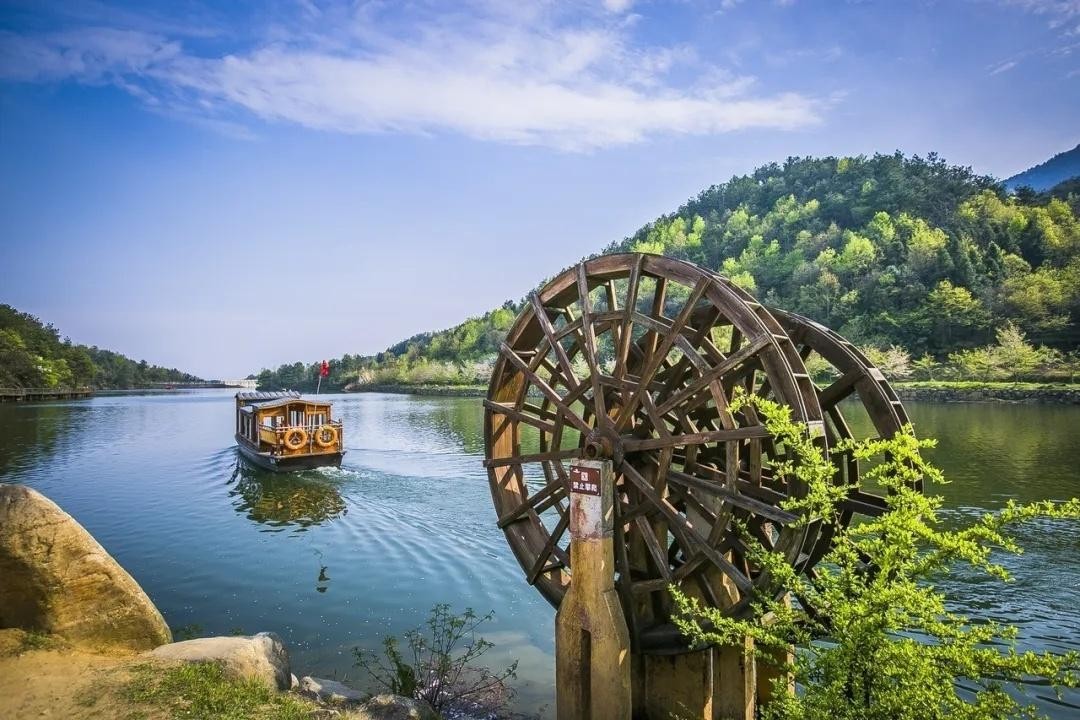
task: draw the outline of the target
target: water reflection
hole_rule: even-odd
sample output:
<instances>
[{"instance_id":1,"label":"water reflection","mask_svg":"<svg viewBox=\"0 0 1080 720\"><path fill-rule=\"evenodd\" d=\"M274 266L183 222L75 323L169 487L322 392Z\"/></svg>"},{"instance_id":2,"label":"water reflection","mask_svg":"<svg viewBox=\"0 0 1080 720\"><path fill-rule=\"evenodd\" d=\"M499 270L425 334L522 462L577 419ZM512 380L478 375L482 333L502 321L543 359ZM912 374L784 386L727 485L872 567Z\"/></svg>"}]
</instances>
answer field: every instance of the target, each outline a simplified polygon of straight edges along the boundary
<instances>
[{"instance_id":1,"label":"water reflection","mask_svg":"<svg viewBox=\"0 0 1080 720\"><path fill-rule=\"evenodd\" d=\"M53 454L79 438L90 415L85 402L58 403L13 403L0 406L0 476L16 473L23 469L32 468L44 462Z\"/></svg>"},{"instance_id":2,"label":"water reflection","mask_svg":"<svg viewBox=\"0 0 1080 720\"><path fill-rule=\"evenodd\" d=\"M232 487L228 493L236 510L254 522L268 526L267 531L279 531L295 526L299 532L342 516L347 513L347 506L333 480L317 473L275 473L250 466L238 457L235 462L229 483ZM325 571L324 567L319 580L324 580Z\"/></svg>"}]
</instances>

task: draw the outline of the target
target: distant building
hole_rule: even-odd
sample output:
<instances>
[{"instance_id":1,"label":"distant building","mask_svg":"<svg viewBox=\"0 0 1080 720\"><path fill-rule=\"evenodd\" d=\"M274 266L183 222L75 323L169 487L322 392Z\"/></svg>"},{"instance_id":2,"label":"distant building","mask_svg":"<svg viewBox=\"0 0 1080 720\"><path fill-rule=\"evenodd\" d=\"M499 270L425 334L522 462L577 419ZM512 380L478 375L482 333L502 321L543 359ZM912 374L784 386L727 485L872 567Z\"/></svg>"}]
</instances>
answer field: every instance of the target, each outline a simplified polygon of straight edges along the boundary
<instances>
[{"instance_id":1,"label":"distant building","mask_svg":"<svg viewBox=\"0 0 1080 720\"><path fill-rule=\"evenodd\" d=\"M257 380L253 379L239 379L235 380L223 380L222 382L225 387L234 388L238 388L255 389L257 386Z\"/></svg>"}]
</instances>

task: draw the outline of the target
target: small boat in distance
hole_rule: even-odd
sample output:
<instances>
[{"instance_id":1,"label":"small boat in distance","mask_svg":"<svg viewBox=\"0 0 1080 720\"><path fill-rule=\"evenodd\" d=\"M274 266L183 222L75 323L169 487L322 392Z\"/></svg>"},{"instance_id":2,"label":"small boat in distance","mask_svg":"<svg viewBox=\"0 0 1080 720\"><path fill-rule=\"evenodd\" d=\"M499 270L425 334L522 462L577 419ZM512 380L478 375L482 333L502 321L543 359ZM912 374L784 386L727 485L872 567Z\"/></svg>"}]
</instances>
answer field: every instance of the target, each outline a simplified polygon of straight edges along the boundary
<instances>
[{"instance_id":1,"label":"small boat in distance","mask_svg":"<svg viewBox=\"0 0 1080 720\"><path fill-rule=\"evenodd\" d=\"M339 466L344 455L342 425L341 421L332 420L332 404L303 398L295 391L265 392L250 391L236 393L236 440L239 451L244 458L258 466L273 471L292 471L327 466Z\"/></svg>"}]
</instances>

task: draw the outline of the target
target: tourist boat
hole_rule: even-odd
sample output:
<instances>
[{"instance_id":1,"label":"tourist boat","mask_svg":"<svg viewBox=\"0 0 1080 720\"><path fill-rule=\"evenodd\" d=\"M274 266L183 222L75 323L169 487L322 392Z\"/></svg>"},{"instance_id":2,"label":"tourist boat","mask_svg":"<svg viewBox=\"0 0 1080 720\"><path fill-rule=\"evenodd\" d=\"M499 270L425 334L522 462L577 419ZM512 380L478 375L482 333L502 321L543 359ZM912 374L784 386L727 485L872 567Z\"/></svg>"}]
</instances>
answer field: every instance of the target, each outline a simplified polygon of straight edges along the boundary
<instances>
[{"instance_id":1,"label":"tourist boat","mask_svg":"<svg viewBox=\"0 0 1080 720\"><path fill-rule=\"evenodd\" d=\"M243 457L257 466L274 471L292 471L327 466L339 466L344 455L342 423L333 419L331 403L302 398L300 394L293 391L271 392L249 392L236 393L236 440L239 451Z\"/></svg>"}]
</instances>

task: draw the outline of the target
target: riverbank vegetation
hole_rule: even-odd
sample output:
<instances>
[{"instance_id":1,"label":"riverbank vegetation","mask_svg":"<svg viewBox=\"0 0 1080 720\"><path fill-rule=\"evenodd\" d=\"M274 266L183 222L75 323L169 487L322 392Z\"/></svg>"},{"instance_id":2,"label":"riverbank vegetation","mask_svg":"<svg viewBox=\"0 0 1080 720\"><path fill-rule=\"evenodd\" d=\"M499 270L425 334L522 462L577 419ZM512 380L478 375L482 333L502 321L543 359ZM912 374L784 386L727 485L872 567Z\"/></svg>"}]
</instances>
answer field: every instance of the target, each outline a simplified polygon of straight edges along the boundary
<instances>
[{"instance_id":1,"label":"riverbank vegetation","mask_svg":"<svg viewBox=\"0 0 1080 720\"><path fill-rule=\"evenodd\" d=\"M999 512L985 514L966 527L946 531L939 515L942 499L913 489L920 480L931 488L945 479L921 458L920 449L934 446L932 441L916 439L908 429L891 439L848 443L841 449L864 463L862 482L888 490L886 513L838 532L832 548L810 577L796 573L781 555L765 549L746 530L744 539L755 564L768 569L775 584L755 598L755 611L748 619L735 619L702 605L673 586L680 629L697 644L732 644L747 636L755 639L758 662L776 664L792 675L800 692L790 694L783 673L777 680L773 700L763 708L762 716L774 720L974 720L1039 716L1023 699L1024 684L1076 688L1080 682L1080 654L1017 649L1015 628L1001 622L972 622L941 590L938 581L947 574L966 573L986 582L1009 582L1009 573L994 559L1000 553L1020 553L1020 548L1008 530L1024 522L1041 521L1049 532L1063 521L1080 519L1080 498L1058 503L1009 504ZM743 395L735 404L753 403L765 418L769 432L794 454L787 469L809 488L805 498L785 501L784 509L801 512L805 518L839 516L848 489L833 483L835 468L815 450L804 429L790 420L790 411L770 401ZM789 655L789 646L797 645L801 651Z\"/></svg>"},{"instance_id":2,"label":"riverbank vegetation","mask_svg":"<svg viewBox=\"0 0 1080 720\"><path fill-rule=\"evenodd\" d=\"M127 389L161 383L178 383L201 382L200 378L173 368L164 368L141 361L135 361L121 354L96 347L74 344L67 338L62 338L58 329L29 314L21 312L9 305L0 304L0 387L27 388L50 388L91 387L105 389Z\"/></svg>"},{"instance_id":3,"label":"riverbank vegetation","mask_svg":"<svg viewBox=\"0 0 1080 720\"><path fill-rule=\"evenodd\" d=\"M868 352L892 379L1017 380L1061 381L1076 377L1080 362L1080 222L1077 217L1078 193L1074 179L1041 193L1022 188L1010 195L993 179L946 163L934 155L924 158L895 154L838 158L791 158L707 189L674 212L649 223L629 237L609 245L603 252L652 252L683 259L726 274L767 304L798 312L835 329ZM374 356L347 355L332 362L328 386L335 389L367 385L465 385L485 383L499 343L523 304L509 300L502 307L443 331L415 335ZM259 374L260 387L314 389L318 366L297 363Z\"/></svg>"},{"instance_id":4,"label":"riverbank vegetation","mask_svg":"<svg viewBox=\"0 0 1080 720\"><path fill-rule=\"evenodd\" d=\"M170 667L146 664L134 667L131 678L122 688L119 695L133 706L132 717L140 717L139 709L149 708L163 712L169 717L197 720L250 720L254 718L269 720L310 720L321 715L315 704L294 694L276 692L257 680L239 680L228 677L222 666L215 662L181 663Z\"/></svg>"},{"instance_id":5,"label":"riverbank vegetation","mask_svg":"<svg viewBox=\"0 0 1080 720\"><path fill-rule=\"evenodd\" d=\"M516 677L517 661L497 672L479 664L481 657L495 645L477 634L479 627L494 617L493 611L481 617L470 607L460 614L453 613L448 604L435 604L423 628L416 628L405 633L406 650L402 650L396 636L386 636L383 640L381 654L361 648L353 648L356 664L380 690L426 703L442 717L474 717L501 718L514 694L508 682Z\"/></svg>"}]
</instances>

